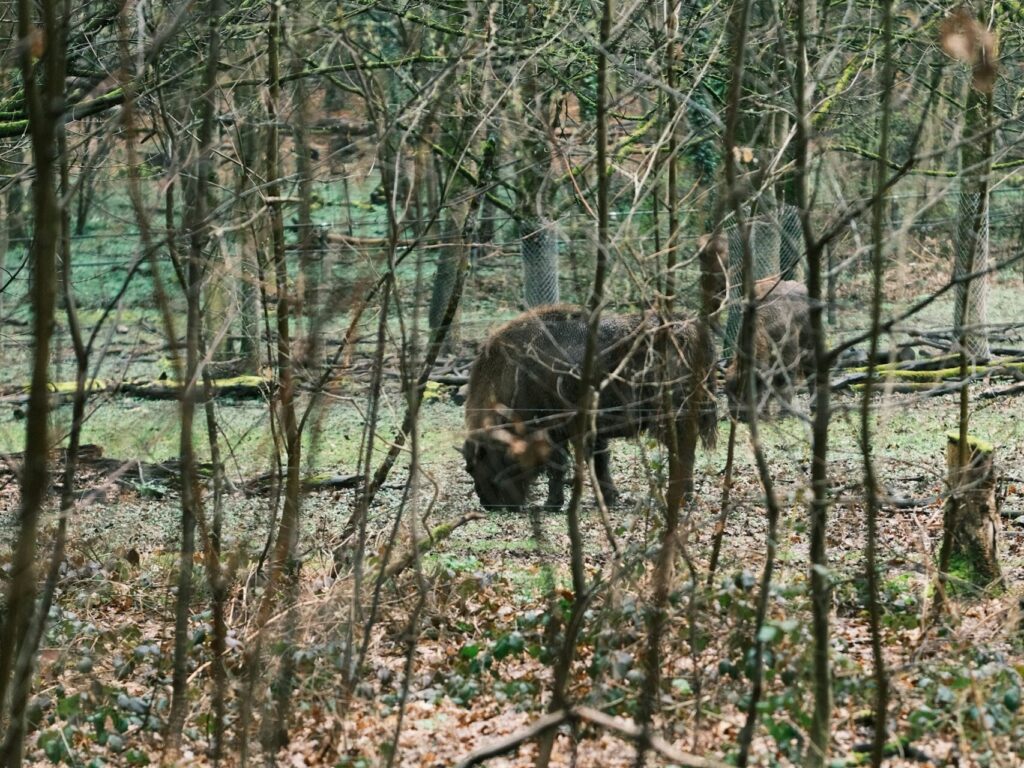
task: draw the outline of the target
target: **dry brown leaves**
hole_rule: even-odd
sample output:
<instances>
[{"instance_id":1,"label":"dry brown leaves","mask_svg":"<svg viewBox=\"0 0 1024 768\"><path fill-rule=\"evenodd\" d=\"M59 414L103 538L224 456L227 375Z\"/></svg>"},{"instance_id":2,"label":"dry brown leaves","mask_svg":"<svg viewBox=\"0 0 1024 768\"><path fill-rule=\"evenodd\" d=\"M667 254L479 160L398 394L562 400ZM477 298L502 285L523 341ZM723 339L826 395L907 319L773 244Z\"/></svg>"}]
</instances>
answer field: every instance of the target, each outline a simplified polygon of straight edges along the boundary
<instances>
[{"instance_id":1,"label":"dry brown leaves","mask_svg":"<svg viewBox=\"0 0 1024 768\"><path fill-rule=\"evenodd\" d=\"M974 88L984 93L991 93L998 73L998 40L994 33L983 25L967 7L959 7L943 20L939 30L940 43L944 51L954 59L970 66L972 70Z\"/></svg>"}]
</instances>

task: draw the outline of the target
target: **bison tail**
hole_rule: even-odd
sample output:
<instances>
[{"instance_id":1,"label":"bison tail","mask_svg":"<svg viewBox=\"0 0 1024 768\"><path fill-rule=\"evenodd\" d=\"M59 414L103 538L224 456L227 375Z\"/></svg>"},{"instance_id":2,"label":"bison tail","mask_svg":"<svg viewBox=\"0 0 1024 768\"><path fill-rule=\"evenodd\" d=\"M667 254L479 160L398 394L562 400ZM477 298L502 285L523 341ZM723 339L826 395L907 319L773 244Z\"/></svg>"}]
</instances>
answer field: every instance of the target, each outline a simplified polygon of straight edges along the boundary
<instances>
[{"instance_id":1,"label":"bison tail","mask_svg":"<svg viewBox=\"0 0 1024 768\"><path fill-rule=\"evenodd\" d=\"M699 406L697 421L697 427L701 442L705 449L712 450L716 447L718 431L718 415L717 404L713 395L709 395Z\"/></svg>"}]
</instances>

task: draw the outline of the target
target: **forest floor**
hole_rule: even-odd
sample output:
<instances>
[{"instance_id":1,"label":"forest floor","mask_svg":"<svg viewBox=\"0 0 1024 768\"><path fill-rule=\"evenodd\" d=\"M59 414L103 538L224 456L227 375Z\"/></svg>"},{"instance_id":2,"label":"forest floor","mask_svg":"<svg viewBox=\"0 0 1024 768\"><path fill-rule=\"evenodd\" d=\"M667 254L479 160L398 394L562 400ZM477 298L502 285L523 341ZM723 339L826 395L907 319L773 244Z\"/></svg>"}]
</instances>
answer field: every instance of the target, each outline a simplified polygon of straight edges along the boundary
<instances>
[{"instance_id":1,"label":"forest floor","mask_svg":"<svg viewBox=\"0 0 1024 768\"><path fill-rule=\"evenodd\" d=\"M333 547L351 511L355 491L341 490L305 496L296 680L289 764L383 765L394 750L398 766L449 766L475 749L530 725L546 708L551 680L549 647L569 604L568 544L563 514L491 512L464 525L379 592L375 630L365 637L353 630L349 610L352 579L331 577ZM1024 397L976 401L971 431L995 444L1004 519L1000 548L1006 590L957 600L955 617L938 625L928 622L935 551L941 534L945 433L957 424L954 397L879 396L873 442L879 477L892 504L883 507L879 536L886 659L891 678L890 723L893 744L905 747L909 756L890 765L1024 766L1024 722L1020 710L1024 654L1016 607L1024 589ZM170 671L179 505L174 488L128 469L131 482L114 484L85 472L80 480L85 503L72 519L71 545L46 640L31 721L32 759L86 764L92 759L135 765L159 758ZM664 685L657 730L680 750L725 758L734 750L749 684L745 674L756 588L765 553L765 510L743 427L739 431L734 501L716 578L705 588L712 528L720 506L727 424L723 420L718 449L698 456L697 485L664 644ZM571 700L619 717L633 714L642 676L650 566L659 525L655 499L663 479L660 447L643 439L616 443L613 475L625 497L604 520L587 493L582 517L589 577L604 584L588 611L572 675ZM811 711L809 609L806 593L809 433L804 421L791 417L766 423L763 436L783 510L770 616L770 655L754 765L787 765L801 752ZM830 575L835 585L832 642L836 697L832 748L839 765L859 765L870 737L871 655L864 606L862 464L857 446L856 399L839 394L833 423L830 469L833 499L829 528ZM421 422L423 479L418 494L406 499L401 466L372 511L364 566L374 572L399 509L422 530L478 510L471 484L453 447L461 441L461 410L442 389L426 403ZM232 595L229 668L238 670L258 592L246 581L272 522L268 498L235 494L225 501L225 549L239 585ZM107 403L89 424L84 440L129 451L134 438L161 459L163 433L175 421L174 404L124 400ZM633 746L602 727L587 726L558 736L555 765L603 766L633 764ZM193 619L193 676L200 681L209 662L209 597L199 557ZM270 446L243 447L261 406L238 402L219 407L226 437L239 455L258 455ZM362 427L347 408L345 416L324 414L320 449L333 457L348 454ZM208 746L209 695L199 686L185 733L191 759L198 760ZM0 496L0 536L9 541L15 533L15 487L9 476ZM533 746L490 765L529 765ZM229 699L233 709L246 697L238 679ZM358 678L344 683L354 656L361 659ZM53 517L45 525L42 552L53 536ZM689 588L689 564L700 586Z\"/></svg>"},{"instance_id":2,"label":"forest floor","mask_svg":"<svg viewBox=\"0 0 1024 768\"><path fill-rule=\"evenodd\" d=\"M351 612L355 561L333 559L356 498L354 489L313 492L304 496L300 545L302 568L297 613L274 621L294 627L295 669L291 740L277 761L290 766L446 766L535 722L550 706L551 654L570 607L568 542L563 514L490 512L460 526L406 571L370 590L400 512L397 551L409 549L409 520L422 531L480 512L460 455L463 413L446 386L428 391L417 441L423 478L406 494L407 456L375 500L365 538L362 616ZM875 397L872 446L884 497L879 535L885 653L891 684L889 715L893 766L1024 766L1024 637L1019 620L1024 578L1024 396L972 399L971 432L994 444L1002 501L1000 551L1005 589L956 599L953 616L931 622L935 554L941 535L946 433L957 426L958 406L953 396L929 397L889 393ZM82 440L125 464L116 480L85 465L77 480L79 496L30 712L30 760L39 763L142 765L160 760L168 709L181 506L173 480L153 469L174 467L178 454L178 404L106 394L93 398ZM711 534L719 513L728 424L723 419L717 449L698 454L695 499L690 508L665 636L657 732L678 750L727 759L733 757L750 684L746 673L758 580L764 563L766 526L763 498L743 426L739 429L733 500L717 574L707 586ZM569 699L630 723L642 685L651 569L659 532L658 498L665 458L656 443L643 439L615 443L613 473L624 499L603 518L587 490L582 515L588 578L603 585L584 616ZM762 437L783 511L769 615L766 681L752 765L795 765L805 747L811 710L807 530L810 436L806 421L790 416L764 424ZM835 699L831 752L837 766L863 765L870 736L871 650L865 609L863 475L855 395L836 393L830 438L831 503L828 542L833 595L832 652ZM267 493L225 497L223 547L234 584L229 605L230 728L234 728L246 703L268 699L278 645L267 650L268 665L254 682L241 678L243 654L252 647L261 583L252 577L276 515ZM307 474L356 472L366 414L365 382L358 377L337 387L313 416L304 455ZM111 317L99 376L159 378L171 372L160 323L142 299ZM190 666L194 693L184 732L184 764L205 762L210 743L210 596L203 557L196 556ZM275 458L265 401L223 399L217 409L229 478L239 487L268 470ZM622 766L635 764L632 744L607 726L582 725L559 733L553 765ZM918 252L895 265L885 313L898 311L941 286L945 268ZM488 295L517 295L514 286L488 284L481 269L467 289L462 339L475 342L516 308L494 305ZM0 585L9 573L8 543L17 535L16 461L0 472ZM27 380L28 328L5 326L1 385L12 387ZM1019 275L1000 275L989 300L992 322L1013 323L1021 316ZM16 398L0 404L0 454L23 449L25 412ZM951 291L896 333L891 342L906 342L912 332L949 326ZM863 284L850 284L843 295L836 339L863 328ZM405 407L392 376L381 412L379 447L386 444ZM59 330L53 378L72 379L66 340ZM58 443L70 424L69 407L55 409L51 428ZM530 766L533 745L489 765ZM40 540L41 558L51 546L57 518L49 513ZM205 424L198 420L196 444L205 445ZM372 612L373 630L363 635L361 622Z\"/></svg>"}]
</instances>

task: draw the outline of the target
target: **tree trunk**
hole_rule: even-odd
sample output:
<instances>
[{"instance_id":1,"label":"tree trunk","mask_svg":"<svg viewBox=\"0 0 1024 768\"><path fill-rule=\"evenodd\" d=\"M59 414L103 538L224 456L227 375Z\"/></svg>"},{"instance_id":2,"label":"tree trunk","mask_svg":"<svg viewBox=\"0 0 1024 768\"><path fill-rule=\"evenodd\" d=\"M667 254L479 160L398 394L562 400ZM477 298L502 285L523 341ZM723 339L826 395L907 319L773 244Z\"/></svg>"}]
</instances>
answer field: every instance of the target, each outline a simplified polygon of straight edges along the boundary
<instances>
[{"instance_id":1,"label":"tree trunk","mask_svg":"<svg viewBox=\"0 0 1024 768\"><path fill-rule=\"evenodd\" d=\"M830 375L831 357L826 346L824 323L824 243L814 237L810 219L812 200L810 181L814 136L810 105L814 103L814 82L807 57L808 43L808 7L798 2L796 17L796 45L793 89L796 127L794 139L796 170L794 179L797 204L807 252L807 272L806 281L810 303L809 319L814 345L814 413L812 421L811 498L809 506L809 577L812 612L812 686L814 694L813 712L808 732L810 742L803 758L806 768L821 768L828 763L833 703L830 650L832 587L827 554L827 533L830 502L828 459L830 412Z\"/></svg>"},{"instance_id":2,"label":"tree trunk","mask_svg":"<svg viewBox=\"0 0 1024 768\"><path fill-rule=\"evenodd\" d=\"M187 188L188 263L185 289L186 307L186 364L180 392L181 534L175 615L174 654L172 674L172 694L167 733L168 758L177 756L188 707L188 657L191 647L189 629L196 522L203 516L201 491L198 481L193 431L197 397L197 381L201 374L200 347L203 330L202 288L206 274L206 252L209 239L207 198L212 170L212 150L216 110L215 91L220 45L221 0L210 0L206 8L207 38L207 58L198 105L199 124L196 146L195 178Z\"/></svg>"},{"instance_id":3,"label":"tree trunk","mask_svg":"<svg viewBox=\"0 0 1024 768\"><path fill-rule=\"evenodd\" d=\"M871 759L873 768L881 768L887 732L887 714L889 682L882 645L882 638L878 551L879 484L873 458L872 423L872 403L874 371L878 355L885 271L885 214L889 199L886 193L890 147L890 130L892 111L891 98L895 76L893 45L893 0L885 0L882 4L882 33L883 37L881 117L878 156L875 168L874 202L872 208L872 247L871 336L869 344L869 377L864 389L860 413L861 452L864 465L864 483L866 523L865 569L875 691Z\"/></svg>"},{"instance_id":4,"label":"tree trunk","mask_svg":"<svg viewBox=\"0 0 1024 768\"><path fill-rule=\"evenodd\" d=\"M558 281L558 263L557 242L550 222L540 218L528 217L520 221L519 228L521 254L523 269L523 289L525 303L529 308L558 303L560 296Z\"/></svg>"},{"instance_id":5,"label":"tree trunk","mask_svg":"<svg viewBox=\"0 0 1024 768\"><path fill-rule=\"evenodd\" d=\"M457 288L461 291L463 261L467 256L468 247L466 235L474 231L475 224L470 222L470 212L475 211L478 203L469 203L465 201L466 182L458 173L452 173L444 211L443 244L438 256L431 292L428 323L432 335L438 332L445 323L450 300ZM457 341L458 310L450 320L450 324L444 331L445 342L443 349L452 350ZM478 176L484 172L483 166L491 164L485 157L477 171ZM430 203L431 210L436 210L441 203L436 199ZM460 103L456 108L462 111Z\"/></svg>"},{"instance_id":6,"label":"tree trunk","mask_svg":"<svg viewBox=\"0 0 1024 768\"><path fill-rule=\"evenodd\" d=\"M973 84L968 87L963 141L960 146L960 166L964 175L960 187L957 221L954 279L956 283L956 299L954 309L954 328L956 337L960 339L964 354L975 360L985 361L991 356L985 324L987 320L987 276L970 279L969 275L984 271L989 263L988 191L992 149L992 132L991 128L992 98L991 91L983 92Z\"/></svg>"},{"instance_id":7,"label":"tree trunk","mask_svg":"<svg viewBox=\"0 0 1024 768\"><path fill-rule=\"evenodd\" d=\"M523 297L527 307L535 307L559 302L557 244L552 223L546 215L551 203L551 186L549 176L551 168L551 151L546 133L551 119L552 95L539 88L538 74L535 65L523 72L522 100L524 107L524 119L535 128L521 140L519 154L519 176L517 210L520 251L523 269ZM543 23L543 19L536 19L537 26ZM530 12L539 14L538 9Z\"/></svg>"},{"instance_id":8,"label":"tree trunk","mask_svg":"<svg viewBox=\"0 0 1024 768\"><path fill-rule=\"evenodd\" d=\"M954 308L954 331L957 338L962 338L965 352L970 359L985 362L991 355L986 328L988 281L987 275L968 280L967 276L987 269L989 262L989 233L988 206L986 184L975 178L969 176L963 180L959 196L954 274L956 297Z\"/></svg>"},{"instance_id":9,"label":"tree trunk","mask_svg":"<svg viewBox=\"0 0 1024 768\"><path fill-rule=\"evenodd\" d=\"M997 553L998 536L1001 527L996 494L996 475L993 459L993 446L973 437L967 438L966 465L962 465L959 433L952 432L947 435L946 459L949 485L951 492L945 508L943 548L940 557L940 568L944 574L954 573L958 581L976 587L984 587L1002 579Z\"/></svg>"},{"instance_id":10,"label":"tree trunk","mask_svg":"<svg viewBox=\"0 0 1024 768\"><path fill-rule=\"evenodd\" d=\"M34 618L37 591L35 561L39 520L49 486L49 395L47 386L57 280L56 261L59 228L53 225L35 229L29 257L34 268L31 290L33 349L31 386L26 425L25 459L20 482L21 497L18 509L18 534L12 557L4 610L0 624L0 721L5 727L2 761L6 765L21 765L25 710L16 711L22 698L16 691L3 722L14 663L30 639L27 630ZM36 172L32 188L33 221L54 222L60 220L60 203L55 185L57 134L64 103L64 60L56 1L40 3L38 20L32 3L22 0L17 5L18 50L28 115L33 164ZM54 51L41 60L33 57L29 43L34 30L43 32L47 40L54 41ZM28 683L27 672L22 683Z\"/></svg>"}]
</instances>

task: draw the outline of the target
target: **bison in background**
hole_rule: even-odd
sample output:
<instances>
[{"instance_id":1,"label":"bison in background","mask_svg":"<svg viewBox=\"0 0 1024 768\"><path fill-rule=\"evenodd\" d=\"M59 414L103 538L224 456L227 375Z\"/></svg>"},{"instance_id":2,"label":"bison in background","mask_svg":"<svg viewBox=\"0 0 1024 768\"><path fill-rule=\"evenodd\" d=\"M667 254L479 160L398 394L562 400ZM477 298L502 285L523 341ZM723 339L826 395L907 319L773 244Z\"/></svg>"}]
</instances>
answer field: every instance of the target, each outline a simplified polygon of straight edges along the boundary
<instances>
[{"instance_id":1,"label":"bison in background","mask_svg":"<svg viewBox=\"0 0 1024 768\"><path fill-rule=\"evenodd\" d=\"M580 390L589 319L588 310L576 306L554 305L527 312L496 329L485 343L470 372L466 405L467 438L462 451L479 499L484 507L521 508L526 502L531 482L546 469L549 479L546 507L560 509L564 502L564 482ZM598 325L593 383L599 392L593 453L596 475L605 502L612 503L618 495L610 474L609 439L649 432L664 441L662 382L665 370L672 371L671 406L679 435L690 429L691 413L695 415L698 435L706 446L713 445L717 430L714 375L715 352L706 324L691 320L670 319L666 324L653 312L626 316L604 313ZM669 332L669 365L659 360L657 338L662 327Z\"/></svg>"},{"instance_id":2,"label":"bison in background","mask_svg":"<svg viewBox=\"0 0 1024 768\"><path fill-rule=\"evenodd\" d=\"M755 283L756 306L753 345L753 360L755 367L755 401L759 413L768 414L772 395L777 396L786 409L791 407L794 383L802 376L806 381L813 403L814 371L814 350L808 311L808 295L803 283L767 279ZM746 411L746 375L741 375L738 350L726 371L726 391L729 401L730 413L736 418L745 419L748 415Z\"/></svg>"}]
</instances>

